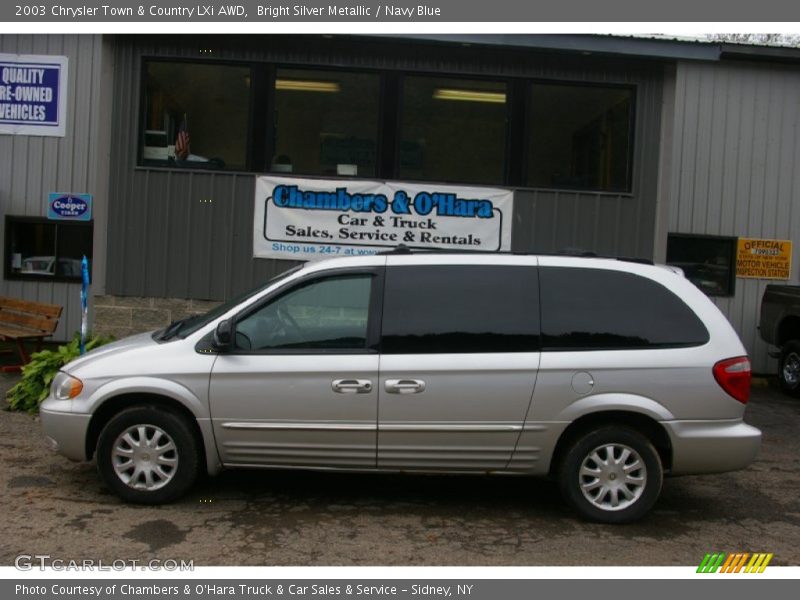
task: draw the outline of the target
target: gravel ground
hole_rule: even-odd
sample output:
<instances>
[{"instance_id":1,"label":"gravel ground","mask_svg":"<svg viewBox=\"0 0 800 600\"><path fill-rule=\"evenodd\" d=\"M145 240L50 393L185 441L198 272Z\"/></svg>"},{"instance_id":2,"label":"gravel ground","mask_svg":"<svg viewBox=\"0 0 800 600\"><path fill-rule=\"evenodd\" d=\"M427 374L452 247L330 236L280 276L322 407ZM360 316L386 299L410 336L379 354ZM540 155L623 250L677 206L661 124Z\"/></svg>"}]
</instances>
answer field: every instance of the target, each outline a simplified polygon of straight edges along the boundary
<instances>
[{"instance_id":1,"label":"gravel ground","mask_svg":"<svg viewBox=\"0 0 800 600\"><path fill-rule=\"evenodd\" d=\"M92 464L76 464L45 449L37 417L0 410L0 513L4 520L0 551L0 564L11 565L18 554L47 554L63 560L194 560L194 565L697 565L707 551L774 552L774 565L800 565L800 403L768 387L757 387L748 408L747 421L764 431L764 442L759 460L746 470L727 474L666 479L660 502L644 521L623 527L583 523L563 505L552 482L527 478L495 477L327 474L283 471L232 471L200 482L188 496L169 506L145 507L124 504L104 488ZM0 394L14 383L16 376L0 375Z\"/></svg>"}]
</instances>

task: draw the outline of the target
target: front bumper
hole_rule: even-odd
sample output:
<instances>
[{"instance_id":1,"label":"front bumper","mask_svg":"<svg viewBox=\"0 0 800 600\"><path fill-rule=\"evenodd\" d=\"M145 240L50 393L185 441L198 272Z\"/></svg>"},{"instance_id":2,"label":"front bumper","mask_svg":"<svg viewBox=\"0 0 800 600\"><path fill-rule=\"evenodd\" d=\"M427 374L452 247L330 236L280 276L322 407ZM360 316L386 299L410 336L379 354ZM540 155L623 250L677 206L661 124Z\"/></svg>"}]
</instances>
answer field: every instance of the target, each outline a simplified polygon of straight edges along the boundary
<instances>
[{"instance_id":1,"label":"front bumper","mask_svg":"<svg viewBox=\"0 0 800 600\"><path fill-rule=\"evenodd\" d=\"M70 401L62 401L48 400L40 407L40 417L43 429L48 445L58 453L72 460L79 461L87 461L86 450L86 436L91 416L90 414L73 413L68 411Z\"/></svg>"},{"instance_id":2,"label":"front bumper","mask_svg":"<svg viewBox=\"0 0 800 600\"><path fill-rule=\"evenodd\" d=\"M761 431L739 420L714 421L670 421L662 422L670 436L673 452L671 475L679 475L726 472L745 468L755 460L761 444Z\"/></svg>"}]
</instances>

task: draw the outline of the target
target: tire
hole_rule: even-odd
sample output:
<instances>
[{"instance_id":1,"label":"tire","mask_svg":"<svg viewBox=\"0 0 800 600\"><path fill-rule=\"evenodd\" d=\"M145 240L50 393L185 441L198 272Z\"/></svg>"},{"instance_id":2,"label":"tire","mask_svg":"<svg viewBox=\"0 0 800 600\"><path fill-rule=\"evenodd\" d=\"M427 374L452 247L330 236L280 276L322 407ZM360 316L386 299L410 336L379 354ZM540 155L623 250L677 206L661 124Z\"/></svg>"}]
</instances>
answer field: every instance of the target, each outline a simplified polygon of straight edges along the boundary
<instances>
[{"instance_id":1,"label":"tire","mask_svg":"<svg viewBox=\"0 0 800 600\"><path fill-rule=\"evenodd\" d=\"M616 524L632 522L644 516L656 502L662 488L663 470L659 454L650 441L636 430L621 426L604 426L581 435L573 442L564 455L558 471L558 482L562 495L569 505L584 518L591 521ZM638 458L639 467L626 473L632 480L626 484L620 480L626 476L624 465L634 466ZM597 477L587 474L587 471L597 471ZM611 462L610 466L604 468L601 462ZM609 451L614 460L609 461ZM614 497L618 503L614 507ZM617 466L612 463L619 460Z\"/></svg>"},{"instance_id":2,"label":"tire","mask_svg":"<svg viewBox=\"0 0 800 600\"><path fill-rule=\"evenodd\" d=\"M114 416L106 425L99 436L96 453L99 473L109 488L125 501L143 504L160 504L170 502L185 494L197 479L201 464L199 445L186 419L180 415L152 406L140 406L127 409Z\"/></svg>"},{"instance_id":3,"label":"tire","mask_svg":"<svg viewBox=\"0 0 800 600\"><path fill-rule=\"evenodd\" d=\"M782 347L778 368L778 378L779 384L783 392L793 397L800 398L800 340L791 340Z\"/></svg>"}]
</instances>

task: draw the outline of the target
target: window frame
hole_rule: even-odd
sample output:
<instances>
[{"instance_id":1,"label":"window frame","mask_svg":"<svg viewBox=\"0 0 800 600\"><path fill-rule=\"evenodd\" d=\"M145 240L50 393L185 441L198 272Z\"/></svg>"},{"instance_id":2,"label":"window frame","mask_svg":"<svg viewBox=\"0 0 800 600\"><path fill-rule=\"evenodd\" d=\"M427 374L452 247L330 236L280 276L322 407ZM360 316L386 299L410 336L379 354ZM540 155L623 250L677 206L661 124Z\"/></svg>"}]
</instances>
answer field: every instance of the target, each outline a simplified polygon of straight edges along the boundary
<instances>
[{"instance_id":1,"label":"window frame","mask_svg":"<svg viewBox=\"0 0 800 600\"><path fill-rule=\"evenodd\" d=\"M493 77L489 75L473 75L466 73L447 73L423 71L399 71L398 76L396 115L396 131L393 150L394 158L392 166L391 177L399 180L420 183L427 183L451 185L465 185L464 181L440 179L421 179L405 177L400 178L400 146L402 139L402 122L403 118L405 82L409 78L442 79L502 83L505 87L506 92L505 115L505 131L503 147L502 182L483 182L466 184L472 186L484 186L511 185L509 181L509 165L515 161L510 160L511 140L512 136L520 134L513 125L512 116L512 92L515 88L512 77ZM522 139L526 139L523 133Z\"/></svg>"},{"instance_id":2,"label":"window frame","mask_svg":"<svg viewBox=\"0 0 800 600\"><path fill-rule=\"evenodd\" d=\"M94 247L94 220L86 221L48 219L44 217L38 217L14 215L6 215L5 216L5 230L3 279L13 281L33 281L43 283L48 282L71 283L82 283L82 276L44 275L16 273L12 271L10 266L11 240L10 229L14 223L48 224L55 226L54 251L54 259L57 265L58 257L58 229L60 225L75 226L89 230L91 242L91 256L87 257L89 261L89 276L91 282Z\"/></svg>"},{"instance_id":3,"label":"window frame","mask_svg":"<svg viewBox=\"0 0 800 600\"><path fill-rule=\"evenodd\" d=\"M250 350L238 348L234 345L224 354L249 356L270 355L360 355L377 354L379 350L380 328L383 306L384 267L352 267L314 272L298 278L263 297L229 319L234 341L237 323L259 311L272 302L303 287L329 279L365 275L371 277L370 298L368 307L367 328L365 348L359 349L335 348L331 349L319 348L312 349L298 348L288 348Z\"/></svg>"},{"instance_id":4,"label":"window frame","mask_svg":"<svg viewBox=\"0 0 800 600\"><path fill-rule=\"evenodd\" d=\"M270 63L270 72L269 79L265 82L270 101L267 107L267 116L272 115L267 121L268 126L265 157L263 172L268 175L323 179L338 178L372 180L382 178L384 143L385 136L383 126L385 118L384 111L384 105L386 100L385 87L387 76L390 72L385 69L358 67L354 68L338 65L329 66L325 65L277 63ZM340 176L318 175L298 172L289 174L271 170L271 158L275 152L275 141L274 130L276 125L274 117L276 105L275 94L275 85L278 71L282 69L296 71L325 71L335 73L349 73L365 75L374 75L378 77L378 91L376 121L375 175Z\"/></svg>"},{"instance_id":5,"label":"window frame","mask_svg":"<svg viewBox=\"0 0 800 600\"><path fill-rule=\"evenodd\" d=\"M255 123L257 100L255 92L257 86L256 77L259 65L266 64L255 61L220 59L205 59L181 57L170 57L143 55L139 64L139 94L138 119L136 133L136 168L145 169L161 169L182 172L233 173L254 173L254 156L257 152L256 148L260 144ZM225 167L219 168L210 168L201 163L196 166L190 163L178 166L168 161L152 161L148 164L143 157L144 145L144 136L147 118L146 94L147 84L147 63L170 63L197 64L211 66L217 66L244 67L249 68L251 81L248 103L247 137L245 141L245 166L244 170Z\"/></svg>"},{"instance_id":6,"label":"window frame","mask_svg":"<svg viewBox=\"0 0 800 600\"><path fill-rule=\"evenodd\" d=\"M338 72L377 75L379 79L376 148L375 175L337 176L294 173L290 176L316 179L369 180L399 180L401 130L403 110L403 88L406 77L419 77L502 83L507 87L504 156L501 181L468 184L477 187L508 187L522 191L562 191L572 193L634 197L634 176L637 168L636 155L639 84L630 82L569 79L461 72L445 72L416 69L320 64L262 60L248 60L142 55L140 61L138 118L134 169L190 172L284 176L288 174L271 170L271 158L274 153L275 80L279 69ZM146 83L146 66L147 62L162 62L250 67L251 77L246 154L247 165L244 170L226 168L214 169L201 165L145 164L142 157L144 128L146 117L145 95ZM619 190L537 185L528 184L527 165L529 139L534 135L530 114L533 86L538 84L601 88L621 88L631 91L631 106L629 120L626 188ZM454 180L402 178L409 182L450 185L464 185L463 181Z\"/></svg>"},{"instance_id":7,"label":"window frame","mask_svg":"<svg viewBox=\"0 0 800 600\"><path fill-rule=\"evenodd\" d=\"M639 88L636 84L611 82L563 80L536 78L526 80L525 111L525 131L522 137L523 155L521 160L520 175L520 183L529 189L591 193L598 193L614 195L633 195L633 181L635 150L636 124L638 101L637 94ZM621 190L609 190L598 188L586 188L563 186L534 185L530 183L527 171L529 148L529 140L533 138L532 124L530 117L532 106L532 88L536 85L547 85L579 87L626 89L631 93L631 105L628 124L627 170L625 188Z\"/></svg>"},{"instance_id":8,"label":"window frame","mask_svg":"<svg viewBox=\"0 0 800 600\"><path fill-rule=\"evenodd\" d=\"M671 232L667 232L667 248L665 248L665 263L680 268L677 264L667 262L666 255L670 238L677 239L707 240L714 242L726 242L730 243L730 272L728 276L726 293L711 293L695 284L696 287L707 296L711 298L731 298L735 296L736 292L736 281L737 277L736 272L738 237L734 236L712 235L702 234ZM687 275L686 279L691 281Z\"/></svg>"}]
</instances>

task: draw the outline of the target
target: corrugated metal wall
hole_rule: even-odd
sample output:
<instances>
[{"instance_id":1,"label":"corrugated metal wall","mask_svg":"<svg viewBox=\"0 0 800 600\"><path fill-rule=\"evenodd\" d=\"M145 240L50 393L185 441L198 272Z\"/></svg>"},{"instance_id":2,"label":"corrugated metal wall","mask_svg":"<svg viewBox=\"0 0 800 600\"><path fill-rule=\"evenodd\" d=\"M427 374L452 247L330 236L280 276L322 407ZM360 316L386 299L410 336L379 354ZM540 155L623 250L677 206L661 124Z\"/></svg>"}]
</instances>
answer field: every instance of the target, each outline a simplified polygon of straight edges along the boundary
<instances>
[{"instance_id":1,"label":"corrugated metal wall","mask_svg":"<svg viewBox=\"0 0 800 600\"><path fill-rule=\"evenodd\" d=\"M241 59L290 64L305 64L400 69L415 71L506 76L636 84L637 92L633 189L631 194L607 194L522 190L516 194L513 245L514 250L552 251L566 247L579 247L604 253L651 257L653 253L661 98L662 63L541 54L524 51L349 38L328 39L311 36L231 36L205 37L181 36L148 37L116 37L112 160L108 255L107 293L120 295L215 299L224 299L286 268L290 262L252 259L253 175L138 168L136 163L140 70L143 56L200 57L199 48L211 48L216 59Z\"/></svg>"},{"instance_id":2,"label":"corrugated metal wall","mask_svg":"<svg viewBox=\"0 0 800 600\"><path fill-rule=\"evenodd\" d=\"M798 283L800 251L800 129L800 70L795 66L733 62L717 63L679 63L676 76L675 128L672 161L669 230L673 232L712 234L745 237L794 239L792 284ZM737 279L735 297L715 300L735 327L751 355L755 372L774 371L774 361L767 356L767 347L757 334L758 314L766 280Z\"/></svg>"},{"instance_id":3,"label":"corrugated metal wall","mask_svg":"<svg viewBox=\"0 0 800 600\"><path fill-rule=\"evenodd\" d=\"M0 53L20 54L61 55L68 57L68 91L66 137L48 137L13 135L0 135L0 209L3 215L46 216L46 197L49 192L87 192L93 194L96 207L104 202L103 189L108 176L97 140L101 137L100 125L102 40L99 35L1 35L0 40ZM65 309L53 339L66 340L80 328L80 284L50 282L12 281L3 279L0 283L0 294L61 305ZM0 224L0 248L5 248L4 227Z\"/></svg>"}]
</instances>

